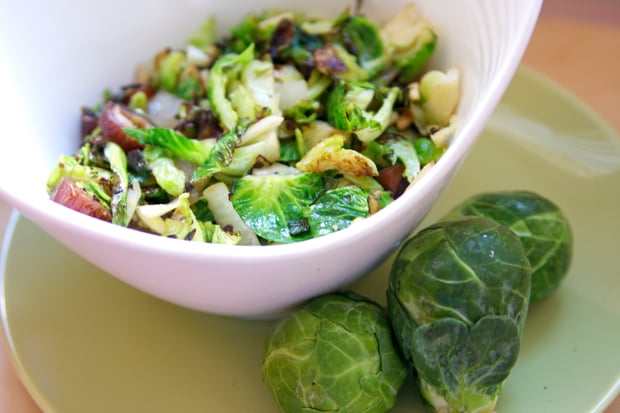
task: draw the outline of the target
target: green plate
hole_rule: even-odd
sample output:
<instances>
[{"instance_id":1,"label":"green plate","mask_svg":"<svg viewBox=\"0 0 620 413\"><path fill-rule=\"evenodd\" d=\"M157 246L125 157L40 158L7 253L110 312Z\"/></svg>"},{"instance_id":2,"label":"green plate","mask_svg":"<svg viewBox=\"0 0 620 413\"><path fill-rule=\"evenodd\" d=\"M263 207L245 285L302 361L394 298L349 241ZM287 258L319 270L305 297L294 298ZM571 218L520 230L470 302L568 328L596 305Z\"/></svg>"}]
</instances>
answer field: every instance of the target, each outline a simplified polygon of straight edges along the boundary
<instances>
[{"instance_id":1,"label":"green plate","mask_svg":"<svg viewBox=\"0 0 620 413\"><path fill-rule=\"evenodd\" d=\"M2 313L6 340L18 371L28 390L44 411L69 413L126 412L278 412L260 373L263 342L272 322L231 319L194 312L153 298L105 274L67 250L21 216L14 214L4 244ZM433 223L459 201L478 192L490 190L524 189L535 190L561 205L574 227L575 255L569 275L559 291L548 300L532 307L526 324L520 357L496 409L508 413L602 411L620 389L620 197L620 173L593 169L588 174L587 159L578 161L533 144L520 145L502 135L536 131L556 136L575 136L618 143L612 131L592 112L572 96L530 70L520 69L494 118L458 174L422 225ZM389 259L353 288L383 303ZM395 412L424 412L410 380L402 390ZM505 115L520 114L523 124Z\"/></svg>"}]
</instances>

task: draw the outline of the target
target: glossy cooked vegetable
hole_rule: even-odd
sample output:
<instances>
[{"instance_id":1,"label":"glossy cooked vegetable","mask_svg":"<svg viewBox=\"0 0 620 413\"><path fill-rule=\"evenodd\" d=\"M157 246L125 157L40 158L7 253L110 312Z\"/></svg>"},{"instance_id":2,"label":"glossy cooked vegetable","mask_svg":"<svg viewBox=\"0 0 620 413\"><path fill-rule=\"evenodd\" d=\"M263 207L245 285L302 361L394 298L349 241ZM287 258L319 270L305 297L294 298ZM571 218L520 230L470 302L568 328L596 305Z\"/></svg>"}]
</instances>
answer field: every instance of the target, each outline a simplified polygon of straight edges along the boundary
<instances>
[{"instance_id":1,"label":"glossy cooked vegetable","mask_svg":"<svg viewBox=\"0 0 620 413\"><path fill-rule=\"evenodd\" d=\"M389 315L399 344L405 358L415 370L417 383L423 398L437 412L448 413L493 412L504 383L517 359L521 335L528 310L531 281L531 269L519 238L509 229L486 217L466 217L458 220L440 222L422 230L407 241L398 252L391 270L387 294Z\"/></svg>"},{"instance_id":2,"label":"glossy cooked vegetable","mask_svg":"<svg viewBox=\"0 0 620 413\"><path fill-rule=\"evenodd\" d=\"M567 218L557 205L541 195L531 191L502 191L478 194L466 200L449 213L448 217L455 218L459 216L486 216L510 228L520 238L532 268L531 302L538 302L548 297L559 288L569 269L573 252L573 238L571 228Z\"/></svg>"},{"instance_id":3,"label":"glossy cooked vegetable","mask_svg":"<svg viewBox=\"0 0 620 413\"><path fill-rule=\"evenodd\" d=\"M263 364L263 375L277 402L284 412L384 413L395 403L396 396L407 374L407 368L398 354L387 315L384 309L374 302L353 293L333 293L316 298L276 323L266 342Z\"/></svg>"},{"instance_id":4,"label":"glossy cooked vegetable","mask_svg":"<svg viewBox=\"0 0 620 413\"><path fill-rule=\"evenodd\" d=\"M162 49L149 63L139 66L137 80L114 93L107 92L100 104L83 109L82 146L73 156L61 156L46 185L52 199L70 208L122 226L174 238L203 242L257 245L297 242L342 230L387 206L441 157L457 127L455 114L460 96L460 75L457 69L425 71L439 37L412 3L382 24L348 10L332 18L316 18L293 11L267 11L248 15L223 37L218 38L213 16L200 26L183 47ZM52 196L61 182L77 196Z\"/></svg>"}]
</instances>

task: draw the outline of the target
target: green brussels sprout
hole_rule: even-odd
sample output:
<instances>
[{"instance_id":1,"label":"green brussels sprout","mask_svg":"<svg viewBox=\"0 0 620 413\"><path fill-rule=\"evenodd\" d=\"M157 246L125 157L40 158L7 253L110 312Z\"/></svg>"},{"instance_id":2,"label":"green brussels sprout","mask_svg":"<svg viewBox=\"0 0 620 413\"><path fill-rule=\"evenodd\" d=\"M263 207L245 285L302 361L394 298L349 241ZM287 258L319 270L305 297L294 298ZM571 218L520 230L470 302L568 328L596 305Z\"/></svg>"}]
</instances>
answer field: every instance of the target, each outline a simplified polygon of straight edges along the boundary
<instances>
[{"instance_id":1,"label":"green brussels sprout","mask_svg":"<svg viewBox=\"0 0 620 413\"><path fill-rule=\"evenodd\" d=\"M399 344L405 358L417 372L416 380L422 396L437 412L492 412L502 389L504 383L516 361L520 345L520 338L528 310L531 281L531 268L520 240L511 230L487 217L466 217L458 220L444 221L423 229L407 241L398 252L391 269L387 294L389 315Z\"/></svg>"},{"instance_id":2,"label":"green brussels sprout","mask_svg":"<svg viewBox=\"0 0 620 413\"><path fill-rule=\"evenodd\" d=\"M263 364L263 375L279 406L286 412L382 413L391 408L407 374L407 369L397 350L387 315L377 303L353 293L334 293L315 298L303 307L277 322L266 340Z\"/></svg>"},{"instance_id":3,"label":"green brussels sprout","mask_svg":"<svg viewBox=\"0 0 620 413\"><path fill-rule=\"evenodd\" d=\"M531 265L532 273L531 302L538 302L550 296L560 285L567 273L571 262L573 250L573 238L571 229L567 218L556 204L536 193L529 191L505 191L478 194L466 200L452 211L449 216L454 218L460 216L485 216L493 219L497 222L510 228L519 236Z\"/></svg>"}]
</instances>

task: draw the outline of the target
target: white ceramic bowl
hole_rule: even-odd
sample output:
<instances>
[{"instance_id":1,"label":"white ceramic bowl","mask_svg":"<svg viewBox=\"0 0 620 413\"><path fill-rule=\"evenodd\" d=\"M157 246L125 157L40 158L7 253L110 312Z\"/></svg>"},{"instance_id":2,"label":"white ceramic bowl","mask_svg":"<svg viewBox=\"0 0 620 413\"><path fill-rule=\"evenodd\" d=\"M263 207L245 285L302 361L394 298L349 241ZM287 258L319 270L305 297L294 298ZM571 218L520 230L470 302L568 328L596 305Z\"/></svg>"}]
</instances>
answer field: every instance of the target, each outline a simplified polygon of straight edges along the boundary
<instances>
[{"instance_id":1,"label":"white ceramic bowl","mask_svg":"<svg viewBox=\"0 0 620 413\"><path fill-rule=\"evenodd\" d=\"M329 236L296 244L264 247L223 246L167 239L115 226L80 214L49 201L44 184L59 155L73 153L79 144L79 107L99 101L103 88L114 88L131 81L136 63L146 60L163 47L180 45L205 18L214 13L222 30L240 20L250 9L258 11L267 8L291 8L329 17L342 11L349 2L336 0L299 1L271 0L209 2L193 0L111 0L105 1L50 0L43 2L35 0L1 0L0 29L0 142L0 196L66 246L115 277L160 298L195 309L221 314L250 317L276 313L315 295L346 285L366 272L397 247L424 217L466 156L511 79L532 32L542 0L416 0L418 7L437 27L440 39L433 66L439 68L460 67L463 77L463 93L459 111L461 119L459 131L442 159L422 180L389 207L358 225ZM407 1L365 0L366 15L380 22L401 8Z\"/></svg>"}]
</instances>

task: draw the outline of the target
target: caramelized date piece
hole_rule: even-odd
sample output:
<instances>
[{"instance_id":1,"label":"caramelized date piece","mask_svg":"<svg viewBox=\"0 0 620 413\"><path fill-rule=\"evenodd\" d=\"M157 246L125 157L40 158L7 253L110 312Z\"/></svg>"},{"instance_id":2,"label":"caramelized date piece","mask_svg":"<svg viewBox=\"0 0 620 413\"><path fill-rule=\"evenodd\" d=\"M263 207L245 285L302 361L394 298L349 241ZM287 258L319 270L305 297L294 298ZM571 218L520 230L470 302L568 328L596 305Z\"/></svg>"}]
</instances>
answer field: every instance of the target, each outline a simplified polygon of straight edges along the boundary
<instances>
[{"instance_id":1,"label":"caramelized date piece","mask_svg":"<svg viewBox=\"0 0 620 413\"><path fill-rule=\"evenodd\" d=\"M145 128L150 128L154 126L149 120L122 104L113 102L109 102L105 107L99 118L98 123L105 138L116 143L120 146L127 152L136 149L140 149L144 146L133 138L124 133L123 128L130 128L134 127Z\"/></svg>"},{"instance_id":2,"label":"caramelized date piece","mask_svg":"<svg viewBox=\"0 0 620 413\"><path fill-rule=\"evenodd\" d=\"M403 178L404 166L401 164L397 164L392 166L385 168L379 171L379 175L377 179L382 186L388 191L392 192L393 196L396 197L402 193L403 189Z\"/></svg>"},{"instance_id":3,"label":"caramelized date piece","mask_svg":"<svg viewBox=\"0 0 620 413\"><path fill-rule=\"evenodd\" d=\"M81 213L106 221L111 221L111 214L107 209L96 200L91 197L86 191L78 186L71 178L63 177L51 195L51 199L55 202Z\"/></svg>"}]
</instances>

